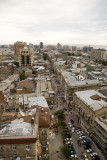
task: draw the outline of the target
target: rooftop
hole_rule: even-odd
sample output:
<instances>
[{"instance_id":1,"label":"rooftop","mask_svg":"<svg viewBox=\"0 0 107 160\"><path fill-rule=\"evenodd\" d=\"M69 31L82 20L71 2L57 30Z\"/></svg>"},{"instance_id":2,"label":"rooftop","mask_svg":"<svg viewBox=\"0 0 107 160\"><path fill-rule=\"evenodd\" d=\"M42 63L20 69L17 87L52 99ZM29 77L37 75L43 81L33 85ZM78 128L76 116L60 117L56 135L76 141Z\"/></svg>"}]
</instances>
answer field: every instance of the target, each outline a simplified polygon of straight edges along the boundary
<instances>
[{"instance_id":1,"label":"rooftop","mask_svg":"<svg viewBox=\"0 0 107 160\"><path fill-rule=\"evenodd\" d=\"M48 108L48 105L46 100L44 96L39 96L41 97L29 97L28 99L29 103L29 107L36 106L36 105L41 106L45 108Z\"/></svg>"},{"instance_id":2,"label":"rooftop","mask_svg":"<svg viewBox=\"0 0 107 160\"><path fill-rule=\"evenodd\" d=\"M13 137L14 136L24 136L33 135L34 133L33 134L33 129L31 124L23 121L23 118L19 119L16 119L8 123L2 124L1 123L0 128L3 127L0 131L0 137L9 136Z\"/></svg>"},{"instance_id":3,"label":"rooftop","mask_svg":"<svg viewBox=\"0 0 107 160\"><path fill-rule=\"evenodd\" d=\"M10 86L12 82L18 79L19 75L20 74L14 74L10 76L5 80L0 82L0 91L4 91L5 90Z\"/></svg>"},{"instance_id":4,"label":"rooftop","mask_svg":"<svg viewBox=\"0 0 107 160\"><path fill-rule=\"evenodd\" d=\"M83 91L79 91L75 92L76 96L79 98L86 104L94 111L96 111L104 107L107 107L107 102L103 99L106 98L107 98L107 97L106 97L97 91L93 90L87 90ZM100 97L102 98L99 98Z\"/></svg>"},{"instance_id":5,"label":"rooftop","mask_svg":"<svg viewBox=\"0 0 107 160\"><path fill-rule=\"evenodd\" d=\"M63 71L62 74L67 84L68 82L68 85L73 86L86 85L90 84L88 85L93 84L98 84L101 83L97 80L88 80L90 79L84 80L84 77L83 80L76 80L78 79L69 72L65 71Z\"/></svg>"}]
</instances>

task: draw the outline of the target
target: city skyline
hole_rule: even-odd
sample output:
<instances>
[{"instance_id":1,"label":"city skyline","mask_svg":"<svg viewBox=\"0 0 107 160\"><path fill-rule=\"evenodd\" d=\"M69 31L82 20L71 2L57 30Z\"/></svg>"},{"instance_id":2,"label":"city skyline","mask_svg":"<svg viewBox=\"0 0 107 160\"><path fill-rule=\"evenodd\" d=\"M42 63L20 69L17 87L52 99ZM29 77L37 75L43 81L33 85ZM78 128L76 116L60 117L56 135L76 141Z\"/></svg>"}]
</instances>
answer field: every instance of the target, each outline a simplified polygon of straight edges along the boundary
<instances>
[{"instance_id":1,"label":"city skyline","mask_svg":"<svg viewBox=\"0 0 107 160\"><path fill-rule=\"evenodd\" d=\"M29 0L24 0L19 2L18 0L1 0L0 3L0 23L1 21L0 30L0 36L1 38L0 43L3 44L9 44L13 43L18 40L19 41L25 41L33 43L38 43L41 41L45 42L45 44L57 44L55 43L59 42L62 44L73 44L96 45L106 45L107 43L107 32L106 9L107 4L106 0L101 1L101 0L90 0L84 1L86 0L81 0L81 4L79 0L72 1L74 0L63 1L65 0L53 0L49 1L49 0L45 1L43 0L35 1L33 0L29 2Z\"/></svg>"}]
</instances>

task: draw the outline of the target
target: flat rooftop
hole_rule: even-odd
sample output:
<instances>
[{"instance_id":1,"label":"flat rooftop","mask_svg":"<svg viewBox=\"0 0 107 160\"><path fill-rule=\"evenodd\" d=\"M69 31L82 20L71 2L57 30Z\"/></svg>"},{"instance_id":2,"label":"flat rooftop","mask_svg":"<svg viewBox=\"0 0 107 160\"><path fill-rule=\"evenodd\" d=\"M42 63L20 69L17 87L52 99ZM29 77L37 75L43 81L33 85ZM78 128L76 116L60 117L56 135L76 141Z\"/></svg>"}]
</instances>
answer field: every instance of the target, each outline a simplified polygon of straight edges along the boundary
<instances>
[{"instance_id":1,"label":"flat rooftop","mask_svg":"<svg viewBox=\"0 0 107 160\"><path fill-rule=\"evenodd\" d=\"M0 91L3 91L9 87L13 81L17 80L19 76L19 74L14 74L10 76L5 80L0 82Z\"/></svg>"},{"instance_id":2,"label":"flat rooftop","mask_svg":"<svg viewBox=\"0 0 107 160\"><path fill-rule=\"evenodd\" d=\"M28 99L29 103L29 107L36 106L37 105L42 107L47 108L49 107L47 102L44 96L39 96L41 97L29 97Z\"/></svg>"},{"instance_id":3,"label":"flat rooftop","mask_svg":"<svg viewBox=\"0 0 107 160\"><path fill-rule=\"evenodd\" d=\"M67 84L71 86L78 86L82 85L86 85L90 84L88 85L93 84L99 84L101 83L97 80L87 80L89 79L85 80L76 80L78 79L69 72L65 71L64 72L63 70L62 75L64 78Z\"/></svg>"},{"instance_id":4,"label":"flat rooftop","mask_svg":"<svg viewBox=\"0 0 107 160\"><path fill-rule=\"evenodd\" d=\"M3 129L0 129L0 139L3 135L4 138L4 136L8 137L21 136L27 136L34 135L34 133L33 128L31 124L23 121L23 118L19 119L16 119L10 122L1 124L0 127L1 128Z\"/></svg>"},{"instance_id":5,"label":"flat rooftop","mask_svg":"<svg viewBox=\"0 0 107 160\"><path fill-rule=\"evenodd\" d=\"M107 97L97 91L93 90L86 90L84 91L79 91L75 92L76 96L80 99L94 111L96 111L104 107L107 107L107 102L101 98L106 98ZM97 94L97 97L100 97L100 99L97 100L93 99Z\"/></svg>"}]
</instances>

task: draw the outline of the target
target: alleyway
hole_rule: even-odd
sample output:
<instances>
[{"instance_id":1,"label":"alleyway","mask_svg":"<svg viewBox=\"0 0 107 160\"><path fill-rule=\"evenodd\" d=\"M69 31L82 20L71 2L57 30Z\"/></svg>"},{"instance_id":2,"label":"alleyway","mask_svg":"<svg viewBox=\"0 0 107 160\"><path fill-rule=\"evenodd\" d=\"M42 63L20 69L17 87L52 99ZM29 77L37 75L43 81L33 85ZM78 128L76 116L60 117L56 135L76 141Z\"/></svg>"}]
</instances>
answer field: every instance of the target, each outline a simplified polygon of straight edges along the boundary
<instances>
[{"instance_id":1,"label":"alleyway","mask_svg":"<svg viewBox=\"0 0 107 160\"><path fill-rule=\"evenodd\" d=\"M64 146L63 145L62 137L61 134L60 130L57 134L56 132L55 138L51 141L50 146L50 160L66 160L66 158L64 156L64 154L63 156L60 148L60 147Z\"/></svg>"}]
</instances>

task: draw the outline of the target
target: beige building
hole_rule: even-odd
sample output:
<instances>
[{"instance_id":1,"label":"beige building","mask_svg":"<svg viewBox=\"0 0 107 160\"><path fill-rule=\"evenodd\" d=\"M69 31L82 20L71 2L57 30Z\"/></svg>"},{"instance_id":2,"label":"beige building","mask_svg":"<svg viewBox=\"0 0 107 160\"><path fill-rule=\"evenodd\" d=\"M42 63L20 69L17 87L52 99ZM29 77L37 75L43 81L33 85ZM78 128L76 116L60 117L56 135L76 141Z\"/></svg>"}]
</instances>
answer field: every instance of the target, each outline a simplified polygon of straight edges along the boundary
<instances>
[{"instance_id":1,"label":"beige building","mask_svg":"<svg viewBox=\"0 0 107 160\"><path fill-rule=\"evenodd\" d=\"M93 137L94 139L97 143L105 156L107 156L107 114L105 115L103 115L95 118L95 124L93 130Z\"/></svg>"},{"instance_id":2,"label":"beige building","mask_svg":"<svg viewBox=\"0 0 107 160\"><path fill-rule=\"evenodd\" d=\"M65 93L65 98L68 104L72 104L73 100L74 93L77 91L87 90L92 89L98 89L100 86L101 85L99 81L97 80L90 80L85 78L84 76L80 75L71 74L71 73L66 71L62 71L60 74L60 81Z\"/></svg>"},{"instance_id":3,"label":"beige building","mask_svg":"<svg viewBox=\"0 0 107 160\"><path fill-rule=\"evenodd\" d=\"M101 60L105 58L106 58L107 54L106 50L102 49L93 49L91 50L90 59L93 60Z\"/></svg>"},{"instance_id":4,"label":"beige building","mask_svg":"<svg viewBox=\"0 0 107 160\"><path fill-rule=\"evenodd\" d=\"M34 54L33 50L31 50L26 47L23 48L25 49L21 49L19 55L19 66L32 66L34 61Z\"/></svg>"},{"instance_id":5,"label":"beige building","mask_svg":"<svg viewBox=\"0 0 107 160\"><path fill-rule=\"evenodd\" d=\"M37 149L38 143L37 138L38 140L38 115L36 115L35 119L23 118L17 119L17 118L12 121L10 121L6 122L1 125L0 134L0 159L3 160L11 160L9 159L16 160L23 160L28 159L33 160L37 160L37 154L38 150Z\"/></svg>"},{"instance_id":6,"label":"beige building","mask_svg":"<svg viewBox=\"0 0 107 160\"><path fill-rule=\"evenodd\" d=\"M16 41L18 42L14 43L14 53L17 57L20 53L20 49L25 49L23 48L27 45L26 42L22 42Z\"/></svg>"},{"instance_id":7,"label":"beige building","mask_svg":"<svg viewBox=\"0 0 107 160\"><path fill-rule=\"evenodd\" d=\"M3 113L2 117L2 121L4 121L5 122L1 124L0 135L0 158L2 158L4 160L11 160L9 159L16 160L22 160L29 159L34 160L43 159L49 159L50 141L50 132L51 118L50 113L48 108L46 108L39 106L34 106L30 108L25 110L24 112L20 109L19 108L19 112L7 113ZM11 122L9 119L10 116Z\"/></svg>"},{"instance_id":8,"label":"beige building","mask_svg":"<svg viewBox=\"0 0 107 160\"><path fill-rule=\"evenodd\" d=\"M107 98L107 97L106 97L100 93L94 90L87 90L85 91L79 91L75 92L74 99L75 107L75 111L78 118L78 120L81 124L84 129L88 134L93 133L93 130L92 130L94 126L95 122L95 118L100 116L103 115L107 115L107 101L106 103Z\"/></svg>"},{"instance_id":9,"label":"beige building","mask_svg":"<svg viewBox=\"0 0 107 160\"><path fill-rule=\"evenodd\" d=\"M39 77L35 78L37 84L36 89L36 96L44 96L49 104L54 104L54 95L55 97L54 92L52 88L51 81L51 80L48 73L43 73L45 74L38 74L38 76Z\"/></svg>"}]
</instances>

